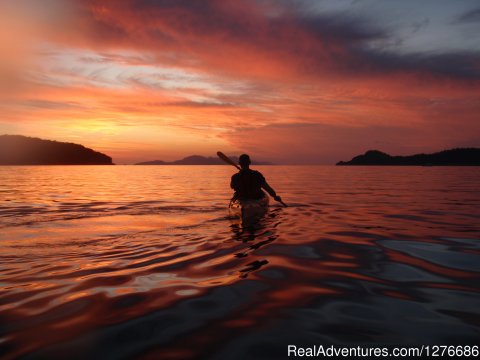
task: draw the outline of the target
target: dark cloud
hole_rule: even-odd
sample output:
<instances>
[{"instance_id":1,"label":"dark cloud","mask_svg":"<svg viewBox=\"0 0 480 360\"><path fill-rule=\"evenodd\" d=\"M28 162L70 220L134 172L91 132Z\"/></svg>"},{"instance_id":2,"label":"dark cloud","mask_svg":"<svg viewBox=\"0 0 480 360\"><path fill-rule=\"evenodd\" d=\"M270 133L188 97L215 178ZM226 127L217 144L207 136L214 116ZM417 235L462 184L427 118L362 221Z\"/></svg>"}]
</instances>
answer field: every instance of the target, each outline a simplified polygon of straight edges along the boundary
<instances>
[{"instance_id":1,"label":"dark cloud","mask_svg":"<svg viewBox=\"0 0 480 360\"><path fill-rule=\"evenodd\" d=\"M306 16L299 14L296 20L298 27L304 30L308 33L323 41L330 41L335 44L340 43L351 45L368 41L383 39L389 36L388 31L372 24L363 19L347 15L323 15L319 14Z\"/></svg>"},{"instance_id":2,"label":"dark cloud","mask_svg":"<svg viewBox=\"0 0 480 360\"><path fill-rule=\"evenodd\" d=\"M387 30L368 22L364 19L352 17L347 15L316 15L297 19L299 27L303 27L307 33L313 34L318 38L328 42L335 46L343 45L341 56L336 59L335 66L336 70L353 76L357 75L386 74L410 72L419 75L438 76L464 80L480 80L480 51L471 51L436 53L414 53L406 54L384 51L380 48L369 46L370 41L393 39L393 35ZM412 24L414 34L429 25L430 20L425 17L422 21ZM471 19L475 16L480 17L480 9L468 13Z\"/></svg>"},{"instance_id":3,"label":"dark cloud","mask_svg":"<svg viewBox=\"0 0 480 360\"><path fill-rule=\"evenodd\" d=\"M187 9L194 12L207 14L211 11L216 9L216 5L219 1L211 0L196 1L194 0L135 0L132 4L133 9L143 10L145 9L150 11L157 9L179 9L177 8Z\"/></svg>"},{"instance_id":4,"label":"dark cloud","mask_svg":"<svg viewBox=\"0 0 480 360\"><path fill-rule=\"evenodd\" d=\"M480 22L480 8L476 8L478 9L473 9L469 11L464 13L460 16L458 17L457 22L469 22L467 23L474 22Z\"/></svg>"},{"instance_id":5,"label":"dark cloud","mask_svg":"<svg viewBox=\"0 0 480 360\"><path fill-rule=\"evenodd\" d=\"M458 52L430 53L425 52L409 54L387 51L380 45L398 42L395 33L373 21L351 13L338 13L330 14L307 11L302 1L235 0L123 0L108 2L97 0L85 0L81 29L77 29L76 34L86 34L90 38L81 44L89 43L97 51L112 48L139 51L150 56L160 64L198 70L212 74L244 79L259 78L272 79L317 78L342 79L346 76L353 78L410 74L416 77L427 79L443 78L463 82L480 80L480 52L476 50ZM474 9L462 15L460 21L476 21L480 16L480 9ZM424 19L412 25L414 34L429 24L429 18Z\"/></svg>"},{"instance_id":6,"label":"dark cloud","mask_svg":"<svg viewBox=\"0 0 480 360\"><path fill-rule=\"evenodd\" d=\"M480 53L476 52L453 52L441 54L418 53L410 54L397 54L389 52L385 52L362 48L354 49L356 56L352 57L359 60L354 63L345 63L345 71L372 74L411 73L424 76L431 79L435 77L441 77L466 81L476 81L480 80L480 70L478 65L480 62Z\"/></svg>"},{"instance_id":7,"label":"dark cloud","mask_svg":"<svg viewBox=\"0 0 480 360\"><path fill-rule=\"evenodd\" d=\"M412 25L412 34L414 34L422 30L428 26L430 22L430 18L426 17L420 21L413 22Z\"/></svg>"},{"instance_id":8,"label":"dark cloud","mask_svg":"<svg viewBox=\"0 0 480 360\"><path fill-rule=\"evenodd\" d=\"M205 0L201 1L189 0L141 0L131 2L130 9L133 12L137 12L148 16L146 25L148 26L148 21L157 18L179 32L186 31L186 35L193 30L199 35L217 34L221 30L226 36L233 37L239 37L243 34L248 33L250 29L249 24L249 18L246 16L242 16L242 7L234 6L236 2L229 0ZM166 36L164 33L157 32L157 35Z\"/></svg>"}]
</instances>

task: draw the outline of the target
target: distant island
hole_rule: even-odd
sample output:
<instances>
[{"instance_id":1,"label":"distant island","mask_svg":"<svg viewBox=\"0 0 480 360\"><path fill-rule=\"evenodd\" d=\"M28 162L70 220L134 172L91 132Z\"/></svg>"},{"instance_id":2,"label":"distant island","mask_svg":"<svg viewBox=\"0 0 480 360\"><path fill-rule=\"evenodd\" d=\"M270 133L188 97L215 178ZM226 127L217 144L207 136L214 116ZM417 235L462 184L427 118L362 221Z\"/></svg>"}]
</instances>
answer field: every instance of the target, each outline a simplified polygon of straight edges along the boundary
<instances>
[{"instance_id":1,"label":"distant island","mask_svg":"<svg viewBox=\"0 0 480 360\"><path fill-rule=\"evenodd\" d=\"M419 154L407 156L392 156L386 153L376 150L371 150L362 155L357 156L348 162L341 161L335 165L383 165L418 166L480 166L480 148L457 148L430 154Z\"/></svg>"},{"instance_id":2,"label":"distant island","mask_svg":"<svg viewBox=\"0 0 480 360\"><path fill-rule=\"evenodd\" d=\"M198 155L194 155L183 158L183 159L170 162L159 160L150 161L137 163L134 165L225 165L227 164L217 157L206 157ZM266 162L258 162L252 161L252 165L272 165L272 163ZM238 157L233 156L229 157L238 164Z\"/></svg>"},{"instance_id":3,"label":"distant island","mask_svg":"<svg viewBox=\"0 0 480 360\"><path fill-rule=\"evenodd\" d=\"M112 165L112 158L104 154L78 144L46 140L18 135L0 135L0 165Z\"/></svg>"}]
</instances>

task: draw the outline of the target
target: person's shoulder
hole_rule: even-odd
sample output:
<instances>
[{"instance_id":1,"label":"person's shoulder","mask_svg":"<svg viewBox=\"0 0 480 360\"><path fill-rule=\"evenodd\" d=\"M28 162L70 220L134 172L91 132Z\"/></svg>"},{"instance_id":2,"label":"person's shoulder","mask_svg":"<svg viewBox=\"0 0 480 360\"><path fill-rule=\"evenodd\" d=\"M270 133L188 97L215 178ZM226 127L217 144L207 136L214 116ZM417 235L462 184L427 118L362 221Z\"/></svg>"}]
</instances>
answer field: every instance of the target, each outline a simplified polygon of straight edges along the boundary
<instances>
[{"instance_id":1,"label":"person's shoulder","mask_svg":"<svg viewBox=\"0 0 480 360\"><path fill-rule=\"evenodd\" d=\"M262 177L263 179L263 174L260 172L256 170L251 170L254 175L257 176Z\"/></svg>"}]
</instances>

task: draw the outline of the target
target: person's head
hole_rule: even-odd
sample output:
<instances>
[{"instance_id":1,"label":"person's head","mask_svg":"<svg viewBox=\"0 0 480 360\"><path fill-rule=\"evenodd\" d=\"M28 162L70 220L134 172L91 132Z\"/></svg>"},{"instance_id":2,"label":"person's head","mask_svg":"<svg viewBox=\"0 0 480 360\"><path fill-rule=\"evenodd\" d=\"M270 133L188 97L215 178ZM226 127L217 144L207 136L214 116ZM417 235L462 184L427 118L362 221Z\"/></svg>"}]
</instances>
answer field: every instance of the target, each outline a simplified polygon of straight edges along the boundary
<instances>
[{"instance_id":1,"label":"person's head","mask_svg":"<svg viewBox=\"0 0 480 360\"><path fill-rule=\"evenodd\" d=\"M239 158L239 165L240 165L242 169L248 169L251 162L249 155L245 154L242 154Z\"/></svg>"}]
</instances>

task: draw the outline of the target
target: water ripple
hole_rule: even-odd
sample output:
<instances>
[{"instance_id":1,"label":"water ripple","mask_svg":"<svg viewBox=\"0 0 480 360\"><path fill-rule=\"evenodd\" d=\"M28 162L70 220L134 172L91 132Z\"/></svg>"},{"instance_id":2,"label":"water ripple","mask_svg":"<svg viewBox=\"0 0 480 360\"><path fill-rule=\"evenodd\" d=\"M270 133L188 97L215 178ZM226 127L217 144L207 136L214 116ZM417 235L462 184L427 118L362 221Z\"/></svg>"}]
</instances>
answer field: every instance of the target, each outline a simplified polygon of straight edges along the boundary
<instances>
[{"instance_id":1,"label":"water ripple","mask_svg":"<svg viewBox=\"0 0 480 360\"><path fill-rule=\"evenodd\" d=\"M406 168L391 177L391 169L361 169L363 177L356 176L355 170L329 167L270 167L262 169L290 206L286 209L273 204L265 219L247 228L227 216L229 168L224 167L198 168L138 167L110 167L88 172L88 168L54 168L31 167L14 174L0 168L6 191L0 192L0 258L2 277L0 288L0 355L9 358L177 358L248 359L285 356L285 344L433 344L475 343L480 333L480 316L478 312L480 268L480 218L479 175L476 169L462 169L463 173L433 168ZM30 188L26 177L40 186ZM61 175L62 184L52 181ZM199 184L192 184L191 178L199 179ZM110 179L110 185L97 179Z\"/></svg>"}]
</instances>

